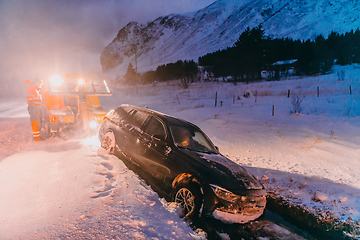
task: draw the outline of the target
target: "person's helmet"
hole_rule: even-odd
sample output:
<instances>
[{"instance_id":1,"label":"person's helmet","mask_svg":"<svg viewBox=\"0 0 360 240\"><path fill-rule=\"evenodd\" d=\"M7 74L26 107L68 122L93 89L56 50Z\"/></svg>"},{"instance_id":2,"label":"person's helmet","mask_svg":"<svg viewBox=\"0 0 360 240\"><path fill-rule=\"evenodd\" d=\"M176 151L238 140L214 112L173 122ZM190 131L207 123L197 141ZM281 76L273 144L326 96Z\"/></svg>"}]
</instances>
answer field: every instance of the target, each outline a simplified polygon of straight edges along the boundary
<instances>
[{"instance_id":1,"label":"person's helmet","mask_svg":"<svg viewBox=\"0 0 360 240\"><path fill-rule=\"evenodd\" d=\"M30 86L31 85L31 81L27 79L23 82L27 85Z\"/></svg>"}]
</instances>

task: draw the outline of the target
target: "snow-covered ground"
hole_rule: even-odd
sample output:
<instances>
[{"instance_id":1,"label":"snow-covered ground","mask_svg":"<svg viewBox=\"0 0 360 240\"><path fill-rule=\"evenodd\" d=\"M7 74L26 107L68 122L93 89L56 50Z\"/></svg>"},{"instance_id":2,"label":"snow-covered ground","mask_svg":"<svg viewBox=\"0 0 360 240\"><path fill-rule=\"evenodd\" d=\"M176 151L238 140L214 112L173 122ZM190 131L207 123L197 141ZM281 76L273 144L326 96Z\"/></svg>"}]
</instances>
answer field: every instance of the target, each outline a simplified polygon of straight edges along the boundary
<instances>
[{"instance_id":1,"label":"snow-covered ground","mask_svg":"<svg viewBox=\"0 0 360 240\"><path fill-rule=\"evenodd\" d=\"M192 122L202 128L219 148L222 153L245 167L262 180L268 191L279 195L294 205L300 205L324 218L332 216L344 221L359 221L360 215L360 113L360 68L356 66L341 67L345 74L345 80L339 81L338 77L339 67L334 69L333 74L302 78L294 78L281 81L246 84L214 83L191 84L189 89L181 89L177 82L161 83L154 85L139 86L137 94L134 87L112 86L113 96L100 99L106 111L125 103L148 107ZM99 237L125 239L171 239L204 238L204 233L196 233L178 217L176 210L168 207L165 202L119 160L100 149L96 137L65 140L54 138L41 142L31 142L31 129L24 99L1 99L0 104L0 172L0 237L28 239L45 238L84 238ZM303 97L301 113L293 114L292 96ZM359 237L359 228L348 232L354 238ZM242 97L247 90L253 94L248 98ZM216 108L214 105L216 92L218 97ZM289 89L291 97L286 97ZM317 86L320 94L317 98Z\"/></svg>"},{"instance_id":2,"label":"snow-covered ground","mask_svg":"<svg viewBox=\"0 0 360 240\"><path fill-rule=\"evenodd\" d=\"M2 193L0 200L0 239L149 239L192 239L192 234L200 239L203 234L195 234L191 228L179 218L174 209L168 208L166 202L158 197L142 180L115 157L108 154L99 147L97 137L67 141L52 139L40 143L36 142L31 142L29 137L19 137L18 133L8 132L5 136L2 131L2 141L6 138L12 138L12 144L5 145L6 148L14 148L18 153L2 159L0 163L0 188ZM18 125L23 134L29 135L29 125L22 120L22 125ZM1 119L2 126L11 126L13 119ZM14 152L5 150L6 155Z\"/></svg>"}]
</instances>

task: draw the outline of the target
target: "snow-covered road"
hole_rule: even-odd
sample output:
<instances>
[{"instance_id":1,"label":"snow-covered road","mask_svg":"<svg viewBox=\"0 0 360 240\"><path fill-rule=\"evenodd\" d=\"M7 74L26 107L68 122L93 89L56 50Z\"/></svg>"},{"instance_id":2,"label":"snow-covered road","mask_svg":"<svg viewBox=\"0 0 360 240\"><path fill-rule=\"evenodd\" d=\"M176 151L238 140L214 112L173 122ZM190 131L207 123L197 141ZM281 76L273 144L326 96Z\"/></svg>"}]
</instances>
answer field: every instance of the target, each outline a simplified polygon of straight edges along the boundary
<instances>
[{"instance_id":1,"label":"snow-covered road","mask_svg":"<svg viewBox=\"0 0 360 240\"><path fill-rule=\"evenodd\" d=\"M16 154L10 156L0 161L0 187L2 194L0 201L0 233L1 239L44 239L65 238L76 239L80 238L137 239L157 238L162 239L191 239L192 229L180 219L174 209L169 209L165 201L161 200L152 190L120 161L115 157L108 154L98 147L98 140L94 137L92 138L66 141L56 140L41 142L30 142Z\"/></svg>"}]
</instances>

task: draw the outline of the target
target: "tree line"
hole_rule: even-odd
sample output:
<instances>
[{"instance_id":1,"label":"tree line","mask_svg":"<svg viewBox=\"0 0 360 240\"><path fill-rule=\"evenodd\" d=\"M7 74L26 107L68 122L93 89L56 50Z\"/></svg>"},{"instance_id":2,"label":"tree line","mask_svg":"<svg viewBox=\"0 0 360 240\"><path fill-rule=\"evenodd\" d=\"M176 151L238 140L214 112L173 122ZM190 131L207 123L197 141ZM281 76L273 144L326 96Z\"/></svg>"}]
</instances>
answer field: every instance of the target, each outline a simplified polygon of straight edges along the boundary
<instances>
[{"instance_id":1,"label":"tree line","mask_svg":"<svg viewBox=\"0 0 360 240\"><path fill-rule=\"evenodd\" d=\"M198 65L195 61L191 60L184 60L186 61L179 60L179 61L158 66L155 71L149 71L142 74L138 74L138 83L147 84L152 83L156 81L161 82L171 80L181 80L185 84L191 82L193 82L198 73ZM124 77L124 83L131 85L135 85L136 83L135 79L136 75L135 71L131 63L130 64Z\"/></svg>"},{"instance_id":2,"label":"tree line","mask_svg":"<svg viewBox=\"0 0 360 240\"><path fill-rule=\"evenodd\" d=\"M294 40L289 38L273 39L267 35L260 25L252 29L248 28L241 34L233 46L226 49L207 54L198 58L198 64L192 60L178 61L174 63L165 64L157 67L156 71L149 71L142 74L138 74L138 83L147 84L157 81L159 82L177 79L181 80L185 84L195 80L199 72L198 66L202 66L207 72L211 72L215 78L232 76L235 81L249 81L259 79L263 70L274 71L274 62L293 59L297 59L296 64L296 75L308 75L328 72L334 64L345 65L356 63L360 63L360 30L352 31L342 34L331 32L326 39L323 35L319 35L313 40ZM124 82L134 86L136 75L133 66L130 64L124 78Z\"/></svg>"},{"instance_id":3,"label":"tree line","mask_svg":"<svg viewBox=\"0 0 360 240\"><path fill-rule=\"evenodd\" d=\"M233 47L207 54L199 58L198 62L200 66L204 66L208 71L213 73L214 77L233 76L235 80L240 80L246 79L246 81L260 78L262 70L271 70L275 67L272 64L277 61L281 61L293 59L297 59L296 66L296 75L308 75L328 72L334 64L345 65L353 63L360 63L360 29L343 34L339 34L332 31L326 39L321 35L317 36L314 41L308 40L304 41L287 38L277 39L273 39L265 35L260 25L252 29L248 28L242 33L236 42Z\"/></svg>"}]
</instances>

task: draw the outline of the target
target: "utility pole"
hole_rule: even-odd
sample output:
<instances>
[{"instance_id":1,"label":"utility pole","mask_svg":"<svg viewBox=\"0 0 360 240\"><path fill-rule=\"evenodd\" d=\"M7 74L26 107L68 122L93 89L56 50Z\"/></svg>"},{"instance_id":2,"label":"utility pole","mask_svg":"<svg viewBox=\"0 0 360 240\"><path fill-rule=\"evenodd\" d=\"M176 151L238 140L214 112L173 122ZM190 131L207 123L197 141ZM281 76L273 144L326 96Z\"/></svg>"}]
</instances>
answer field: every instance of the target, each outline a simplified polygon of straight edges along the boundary
<instances>
[{"instance_id":1,"label":"utility pole","mask_svg":"<svg viewBox=\"0 0 360 240\"><path fill-rule=\"evenodd\" d=\"M132 47L133 45L133 49L135 53L135 78L136 90L136 94L138 94L138 80L137 63L137 50L140 40L138 34L138 29L135 29L134 32L134 37L133 42L134 40Z\"/></svg>"},{"instance_id":2,"label":"utility pole","mask_svg":"<svg viewBox=\"0 0 360 240\"><path fill-rule=\"evenodd\" d=\"M136 89L136 94L138 94L138 81L137 66L137 45L135 45L135 75Z\"/></svg>"}]
</instances>

